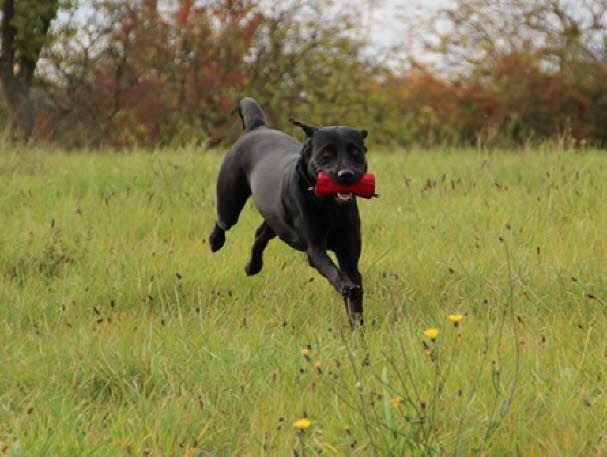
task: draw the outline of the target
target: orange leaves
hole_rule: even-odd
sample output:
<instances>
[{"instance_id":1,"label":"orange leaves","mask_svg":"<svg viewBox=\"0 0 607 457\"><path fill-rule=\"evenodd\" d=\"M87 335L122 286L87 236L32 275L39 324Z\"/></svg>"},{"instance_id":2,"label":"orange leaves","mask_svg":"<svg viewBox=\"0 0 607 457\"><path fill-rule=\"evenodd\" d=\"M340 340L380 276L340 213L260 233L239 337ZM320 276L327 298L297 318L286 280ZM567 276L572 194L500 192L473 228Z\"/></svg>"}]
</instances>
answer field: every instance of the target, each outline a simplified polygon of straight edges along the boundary
<instances>
[{"instance_id":1,"label":"orange leaves","mask_svg":"<svg viewBox=\"0 0 607 457\"><path fill-rule=\"evenodd\" d=\"M183 27L188 24L189 16L193 1L191 0L180 0L179 5L177 9L177 22L179 26Z\"/></svg>"}]
</instances>

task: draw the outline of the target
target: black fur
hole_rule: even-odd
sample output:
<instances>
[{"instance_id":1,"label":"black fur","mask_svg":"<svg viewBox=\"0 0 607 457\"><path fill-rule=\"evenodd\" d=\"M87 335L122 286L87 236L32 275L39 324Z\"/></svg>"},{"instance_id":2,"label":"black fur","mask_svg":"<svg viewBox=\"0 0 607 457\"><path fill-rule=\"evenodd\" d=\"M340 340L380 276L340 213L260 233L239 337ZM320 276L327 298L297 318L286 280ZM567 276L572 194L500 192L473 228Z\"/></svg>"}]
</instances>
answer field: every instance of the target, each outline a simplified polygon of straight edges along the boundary
<instances>
[{"instance_id":1,"label":"black fur","mask_svg":"<svg viewBox=\"0 0 607 457\"><path fill-rule=\"evenodd\" d=\"M355 183L367 170L364 140L368 132L343 126L336 126L320 128L292 120L293 124L302 128L306 135L305 144L282 132L268 128L262 109L253 99L247 97L240 101L239 110L245 132L225 156L217 179L217 220L210 237L210 245L213 252L219 250L225 242L225 232L235 224L248 197L252 195L258 209L265 220L256 232L250 260L245 269L247 275L254 275L262 269L262 254L269 241L276 236L295 249L306 252L310 265L317 269L343 297L351 324L363 322L363 288L358 266L361 249L361 238L359 214L355 197L344 201L335 196L316 198L311 190L319 172L323 171L339 184ZM328 257L327 250L335 252L339 267Z\"/></svg>"}]
</instances>

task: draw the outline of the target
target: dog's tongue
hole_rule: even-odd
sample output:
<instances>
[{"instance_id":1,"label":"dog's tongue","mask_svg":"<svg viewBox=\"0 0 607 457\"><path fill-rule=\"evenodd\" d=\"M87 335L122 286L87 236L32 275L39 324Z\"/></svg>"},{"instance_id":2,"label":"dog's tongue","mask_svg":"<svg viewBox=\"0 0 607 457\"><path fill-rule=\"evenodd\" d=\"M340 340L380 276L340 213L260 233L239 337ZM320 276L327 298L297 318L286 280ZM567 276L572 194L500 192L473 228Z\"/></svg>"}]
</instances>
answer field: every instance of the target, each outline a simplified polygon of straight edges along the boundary
<instances>
[{"instance_id":1,"label":"dog's tongue","mask_svg":"<svg viewBox=\"0 0 607 457\"><path fill-rule=\"evenodd\" d=\"M347 193L337 192L337 197L341 200L342 200L346 201L351 199L352 197L352 193Z\"/></svg>"}]
</instances>

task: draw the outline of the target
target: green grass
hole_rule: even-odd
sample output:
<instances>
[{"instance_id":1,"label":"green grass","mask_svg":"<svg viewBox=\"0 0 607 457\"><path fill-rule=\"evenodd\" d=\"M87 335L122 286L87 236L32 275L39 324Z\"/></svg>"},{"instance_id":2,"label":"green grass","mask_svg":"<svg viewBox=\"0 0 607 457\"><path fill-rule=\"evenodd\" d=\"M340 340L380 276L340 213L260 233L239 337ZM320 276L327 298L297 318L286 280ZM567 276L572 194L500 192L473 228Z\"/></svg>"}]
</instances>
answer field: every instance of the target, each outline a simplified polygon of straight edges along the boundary
<instances>
[{"instance_id":1,"label":"green grass","mask_svg":"<svg viewBox=\"0 0 607 457\"><path fill-rule=\"evenodd\" d=\"M597 456L607 454L607 202L607 160L604 152L542 151L490 154L471 151L432 151L396 154L369 153L370 169L377 174L380 200L361 201L364 245L361 265L366 287L366 332L350 333L341 299L308 264L304 256L275 240L267 248L263 272L248 279L243 270L260 216L250 202L220 252L213 256L205 242L214 221L214 180L221 158L217 153L192 150L168 153L84 154L37 151L14 153L3 150L0 161L0 456L53 456L184 455L193 456L408 455ZM307 414L313 425L301 435L294 431L292 423ZM441 332L436 342L424 342L423 330L436 326ZM457 330L445 316L455 312L468 313ZM391 403L396 394L405 400L398 410ZM299 352L310 345L310 362ZM312 362L322 362L322 373L313 369Z\"/></svg>"}]
</instances>

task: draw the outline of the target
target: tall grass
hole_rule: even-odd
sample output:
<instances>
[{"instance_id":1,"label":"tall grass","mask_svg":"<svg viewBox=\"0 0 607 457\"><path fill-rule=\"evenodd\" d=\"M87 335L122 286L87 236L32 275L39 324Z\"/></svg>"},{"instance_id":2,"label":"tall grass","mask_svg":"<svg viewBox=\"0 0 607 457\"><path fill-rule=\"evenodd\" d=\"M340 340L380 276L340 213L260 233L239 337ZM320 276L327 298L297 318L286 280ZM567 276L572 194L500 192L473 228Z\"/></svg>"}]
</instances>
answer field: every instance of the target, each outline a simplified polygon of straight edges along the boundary
<instances>
[{"instance_id":1,"label":"tall grass","mask_svg":"<svg viewBox=\"0 0 607 457\"><path fill-rule=\"evenodd\" d=\"M364 238L361 266L365 279L367 324L364 335L350 332L341 301L323 279L308 266L304 256L273 240L267 248L263 272L249 279L243 271L260 217L250 202L221 250L213 256L204 241L214 221L214 179L222 156L214 152L187 150L159 153L70 154L40 150L15 153L4 150L0 160L0 456L171 455L208 456L373 455L446 455L599 456L607 454L606 416L607 292L607 162L603 151L532 151L494 154L471 151L423 151L406 154L369 153L370 169L377 174L380 199L361 203ZM298 433L291 424L306 416L312 424ZM434 343L422 334L430 326L441 331ZM466 315L457 328L446 317L455 312Z\"/></svg>"}]
</instances>

